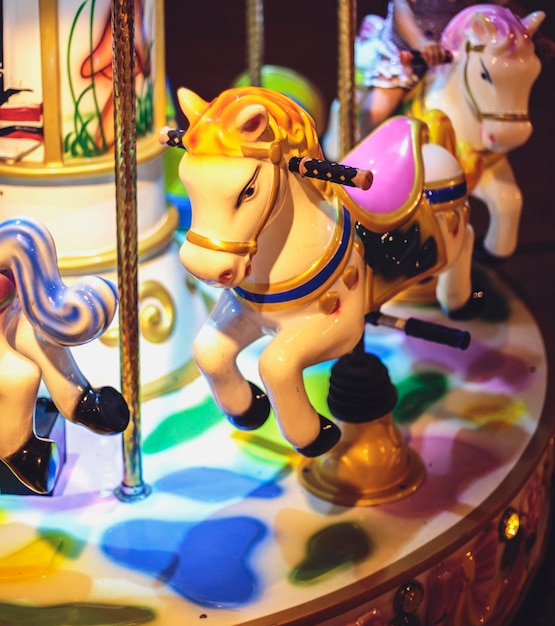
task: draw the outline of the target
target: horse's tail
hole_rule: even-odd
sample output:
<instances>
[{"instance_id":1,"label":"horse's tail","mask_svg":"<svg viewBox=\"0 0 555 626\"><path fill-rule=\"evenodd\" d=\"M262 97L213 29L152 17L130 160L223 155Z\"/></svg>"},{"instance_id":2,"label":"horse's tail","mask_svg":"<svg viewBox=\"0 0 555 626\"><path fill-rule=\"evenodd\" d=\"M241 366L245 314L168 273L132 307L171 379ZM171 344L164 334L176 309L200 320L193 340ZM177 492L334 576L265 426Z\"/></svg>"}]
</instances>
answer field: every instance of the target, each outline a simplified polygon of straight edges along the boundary
<instances>
[{"instance_id":1,"label":"horse's tail","mask_svg":"<svg viewBox=\"0 0 555 626\"><path fill-rule=\"evenodd\" d=\"M35 329L46 339L54 343L67 346L80 345L96 338L106 330L114 316L118 301L117 290L113 284L97 276L87 276L68 287L62 282L59 272L54 241L48 230L36 220L27 217L8 219L0 224L0 270L12 274L21 308Z\"/></svg>"}]
</instances>

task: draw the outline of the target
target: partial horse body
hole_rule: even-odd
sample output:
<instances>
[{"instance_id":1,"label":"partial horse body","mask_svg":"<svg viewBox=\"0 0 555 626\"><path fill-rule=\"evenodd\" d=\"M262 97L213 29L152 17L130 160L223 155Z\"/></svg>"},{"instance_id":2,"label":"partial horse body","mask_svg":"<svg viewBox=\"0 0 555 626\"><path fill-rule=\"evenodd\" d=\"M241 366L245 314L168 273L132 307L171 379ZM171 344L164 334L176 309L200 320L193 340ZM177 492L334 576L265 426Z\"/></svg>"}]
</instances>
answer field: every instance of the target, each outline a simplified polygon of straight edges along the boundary
<instances>
[{"instance_id":1,"label":"partial horse body","mask_svg":"<svg viewBox=\"0 0 555 626\"><path fill-rule=\"evenodd\" d=\"M540 72L541 64L535 52L532 38L545 17L543 12L535 12L523 18L516 17L509 9L495 5L482 4L468 7L455 16L444 30L441 44L453 57L454 62L430 68L421 86L409 95L404 112L424 120L430 126L430 139L454 150L467 177L469 193L485 203L490 217L488 228L483 241L483 251L489 257L504 258L513 254L517 244L522 202L522 196L507 156L510 151L524 144L531 135L532 127L529 116L529 99L532 87ZM359 62L363 64L365 54L372 46L371 36L380 37L380 17L373 16L365 22L365 41L357 40ZM323 144L327 158L337 159L337 102L332 106L331 121Z\"/></svg>"},{"instance_id":2,"label":"partial horse body","mask_svg":"<svg viewBox=\"0 0 555 626\"><path fill-rule=\"evenodd\" d=\"M123 432L129 420L129 411L124 399L116 390L109 387L93 389L73 358L70 348L93 340L106 330L115 313L118 301L117 292L112 284L98 277L86 277L69 287L62 282L58 270L55 246L50 234L40 223L29 218L18 218L0 222L0 458L25 486L38 493L49 493L55 484L60 466L56 442L35 435L33 424L35 409L40 383L44 382L58 411L70 421L81 424L100 435Z\"/></svg>"},{"instance_id":3,"label":"partial horse body","mask_svg":"<svg viewBox=\"0 0 555 626\"><path fill-rule=\"evenodd\" d=\"M263 88L247 87L226 90L210 104L188 89L178 90L179 103L190 124L187 132L162 130L161 142L186 148L178 171L192 203L192 223L179 254L186 269L196 277L224 291L194 342L194 359L208 381L217 404L235 426L249 431L262 425L273 407L282 435L304 456L316 457L332 447L339 439L339 428L312 408L303 383L303 370L313 364L345 355L356 346L364 333L365 315L411 284L449 268L455 280L444 279L443 294L446 305L463 306L470 298L470 255L473 234L466 221L467 197L464 177L456 159L443 148L425 143L425 124L405 117L394 118L349 157L351 167L375 170L375 184L367 191L344 187L325 180L295 174L290 166L293 159L321 160L322 154L312 118L287 96ZM266 392L246 380L236 364L240 351L265 334L272 337L259 359L259 373Z\"/></svg>"}]
</instances>

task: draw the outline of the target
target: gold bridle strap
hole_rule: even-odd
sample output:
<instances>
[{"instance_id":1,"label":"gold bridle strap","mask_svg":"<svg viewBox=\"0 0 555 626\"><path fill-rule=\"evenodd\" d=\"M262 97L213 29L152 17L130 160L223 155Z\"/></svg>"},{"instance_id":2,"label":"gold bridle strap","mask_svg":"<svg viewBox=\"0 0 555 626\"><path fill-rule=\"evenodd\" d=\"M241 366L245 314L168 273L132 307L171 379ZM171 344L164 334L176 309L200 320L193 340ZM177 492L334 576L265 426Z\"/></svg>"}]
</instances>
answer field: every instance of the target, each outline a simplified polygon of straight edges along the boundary
<instances>
[{"instance_id":1,"label":"gold bridle strap","mask_svg":"<svg viewBox=\"0 0 555 626\"><path fill-rule=\"evenodd\" d=\"M480 122L484 120L489 120L505 122L526 122L530 119L528 114L524 113L488 113L482 112L473 94L468 81L468 68L470 55L468 54L471 52L483 52L485 49L485 45L474 45L467 41L466 46L466 57L464 69L464 83L466 92L469 98L476 117Z\"/></svg>"},{"instance_id":2,"label":"gold bridle strap","mask_svg":"<svg viewBox=\"0 0 555 626\"><path fill-rule=\"evenodd\" d=\"M191 243L200 247L210 250L243 255L248 254L252 255L256 252L257 246L256 241L252 240L248 242L228 241L207 237L199 234L193 231L189 230L186 235L186 239Z\"/></svg>"},{"instance_id":3,"label":"gold bridle strap","mask_svg":"<svg viewBox=\"0 0 555 626\"><path fill-rule=\"evenodd\" d=\"M261 159L266 158L270 159L273 165L273 171L272 184L266 205L258 224L253 233L249 241L244 242L236 241L229 241L203 236L191 230L186 233L186 238L190 243L209 250L242 255L248 254L252 257L257 252L257 240L266 225L275 205L279 187L279 165L282 153L279 142L273 142L268 149L258 148L250 148L242 145L243 156Z\"/></svg>"}]
</instances>

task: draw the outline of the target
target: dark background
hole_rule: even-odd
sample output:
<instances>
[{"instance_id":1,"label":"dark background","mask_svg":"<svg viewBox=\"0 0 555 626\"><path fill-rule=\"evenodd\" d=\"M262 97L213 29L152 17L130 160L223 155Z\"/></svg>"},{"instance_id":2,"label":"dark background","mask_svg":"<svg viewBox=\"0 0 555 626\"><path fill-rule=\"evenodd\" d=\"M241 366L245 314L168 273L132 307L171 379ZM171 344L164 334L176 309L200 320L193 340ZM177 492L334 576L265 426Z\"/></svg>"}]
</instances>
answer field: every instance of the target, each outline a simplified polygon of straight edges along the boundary
<instances>
[{"instance_id":1,"label":"dark background","mask_svg":"<svg viewBox=\"0 0 555 626\"><path fill-rule=\"evenodd\" d=\"M549 365L555 362L555 201L552 186L555 182L555 60L543 59L542 72L531 93L530 111L534 132L527 144L511 153L510 159L523 194L524 202L518 249L515 254L495 268L495 272L508 284L529 308L537 320L545 341ZM189 87L207 101L231 86L235 78L247 69L246 0L165 0L167 76L173 91L181 86ZM311 81L321 92L327 108L337 93L337 2L333 0L305 2L301 0L267 0L264 5L264 63L293 69ZM513 626L555 626L555 547L552 539L543 565ZM555 3L551 0L519 0L525 13L541 9L548 15L540 30L544 36L555 42ZM358 24L363 16L369 13L385 14L387 3L383 0L359 0L357 8ZM483 233L487 225L487 213L478 203L472 203L472 221L477 235ZM555 421L555 394L551 388L555 382L552 365L544 411L551 420Z\"/></svg>"}]
</instances>

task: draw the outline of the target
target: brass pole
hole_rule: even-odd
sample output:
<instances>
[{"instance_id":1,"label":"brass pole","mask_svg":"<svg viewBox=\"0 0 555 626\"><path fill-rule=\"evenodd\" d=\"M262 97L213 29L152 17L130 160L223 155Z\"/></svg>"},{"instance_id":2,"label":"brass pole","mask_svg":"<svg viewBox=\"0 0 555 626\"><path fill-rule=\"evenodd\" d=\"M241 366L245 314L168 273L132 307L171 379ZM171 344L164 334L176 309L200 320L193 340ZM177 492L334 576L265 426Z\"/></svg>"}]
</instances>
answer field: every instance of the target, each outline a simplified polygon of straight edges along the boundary
<instances>
[{"instance_id":1,"label":"brass pole","mask_svg":"<svg viewBox=\"0 0 555 626\"><path fill-rule=\"evenodd\" d=\"M264 30L263 7L263 0L247 0L247 61L251 86L262 86L262 66L264 54Z\"/></svg>"},{"instance_id":2,"label":"brass pole","mask_svg":"<svg viewBox=\"0 0 555 626\"><path fill-rule=\"evenodd\" d=\"M341 158L354 146L355 136L356 113L355 90L354 47L354 41L356 25L356 0L338 0L338 89L339 111L339 154Z\"/></svg>"},{"instance_id":3,"label":"brass pole","mask_svg":"<svg viewBox=\"0 0 555 626\"><path fill-rule=\"evenodd\" d=\"M137 177L135 111L135 57L134 34L134 0L112 0L112 9L114 118L115 130L115 169L117 236L118 282L120 298L119 309L121 382L122 392L130 411L130 424L123 434L123 448L124 474L122 482L115 492L117 497L126 502L145 498L151 490L143 483L140 442L141 436L139 386L139 333L138 310L138 250L136 181Z\"/></svg>"}]
</instances>

